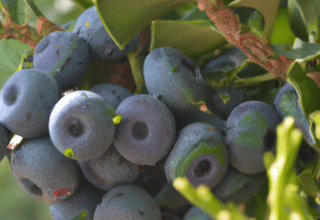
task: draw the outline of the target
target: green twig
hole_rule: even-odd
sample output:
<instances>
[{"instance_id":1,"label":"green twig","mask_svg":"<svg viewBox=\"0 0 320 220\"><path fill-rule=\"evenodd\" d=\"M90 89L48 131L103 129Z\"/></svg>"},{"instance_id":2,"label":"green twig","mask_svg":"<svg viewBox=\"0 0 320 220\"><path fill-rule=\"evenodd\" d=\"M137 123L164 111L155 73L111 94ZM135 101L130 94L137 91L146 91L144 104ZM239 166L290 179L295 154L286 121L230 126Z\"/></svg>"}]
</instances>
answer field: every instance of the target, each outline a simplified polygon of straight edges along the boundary
<instances>
[{"instance_id":1,"label":"green twig","mask_svg":"<svg viewBox=\"0 0 320 220\"><path fill-rule=\"evenodd\" d=\"M145 58L145 56L132 52L127 55L131 68L136 86L136 89L135 94L148 94L145 84L143 73L143 66Z\"/></svg>"},{"instance_id":2,"label":"green twig","mask_svg":"<svg viewBox=\"0 0 320 220\"><path fill-rule=\"evenodd\" d=\"M198 207L202 210L207 213L213 218L219 220L229 220L233 219L238 220L248 220L248 218L241 213L241 212L237 210L236 206L230 202L226 204L226 205L217 199L212 193L210 189L207 185L201 185L196 188L189 182L187 178L183 177L179 177L174 181L173 185L185 198L189 200L189 202Z\"/></svg>"}]
</instances>

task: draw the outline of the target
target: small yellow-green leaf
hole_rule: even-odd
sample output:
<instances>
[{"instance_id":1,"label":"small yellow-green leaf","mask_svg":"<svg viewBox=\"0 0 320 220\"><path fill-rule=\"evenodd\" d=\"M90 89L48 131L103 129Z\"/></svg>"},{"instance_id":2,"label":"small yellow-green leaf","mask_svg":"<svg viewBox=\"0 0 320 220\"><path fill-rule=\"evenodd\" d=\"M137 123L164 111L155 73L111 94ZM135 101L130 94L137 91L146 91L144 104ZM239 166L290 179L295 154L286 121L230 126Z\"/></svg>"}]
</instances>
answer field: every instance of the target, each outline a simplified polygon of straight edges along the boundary
<instances>
[{"instance_id":1,"label":"small yellow-green leaf","mask_svg":"<svg viewBox=\"0 0 320 220\"><path fill-rule=\"evenodd\" d=\"M120 124L122 119L122 116L120 115L116 115L113 119L113 123L116 124Z\"/></svg>"},{"instance_id":2,"label":"small yellow-green leaf","mask_svg":"<svg viewBox=\"0 0 320 220\"><path fill-rule=\"evenodd\" d=\"M272 2L264 0L237 0L232 2L227 6L232 7L240 7L240 6L253 8L255 9L262 14L265 22L263 35L265 36L269 43L271 40L273 28L276 18L277 11L279 6L280 0L273 0Z\"/></svg>"},{"instance_id":3,"label":"small yellow-green leaf","mask_svg":"<svg viewBox=\"0 0 320 220\"><path fill-rule=\"evenodd\" d=\"M156 48L161 47L173 47L183 52L184 54L192 59L201 55L208 52L212 51L227 40L213 27L209 21L205 20L196 20L192 21L152 21L152 37L150 47L150 51Z\"/></svg>"},{"instance_id":4,"label":"small yellow-green leaf","mask_svg":"<svg viewBox=\"0 0 320 220\"><path fill-rule=\"evenodd\" d=\"M70 158L73 158L74 154L72 149L71 148L67 148L64 153L64 155Z\"/></svg>"},{"instance_id":5,"label":"small yellow-green leaf","mask_svg":"<svg viewBox=\"0 0 320 220\"><path fill-rule=\"evenodd\" d=\"M77 216L71 219L74 220L85 220L87 215L87 210L84 210L82 213Z\"/></svg>"}]
</instances>

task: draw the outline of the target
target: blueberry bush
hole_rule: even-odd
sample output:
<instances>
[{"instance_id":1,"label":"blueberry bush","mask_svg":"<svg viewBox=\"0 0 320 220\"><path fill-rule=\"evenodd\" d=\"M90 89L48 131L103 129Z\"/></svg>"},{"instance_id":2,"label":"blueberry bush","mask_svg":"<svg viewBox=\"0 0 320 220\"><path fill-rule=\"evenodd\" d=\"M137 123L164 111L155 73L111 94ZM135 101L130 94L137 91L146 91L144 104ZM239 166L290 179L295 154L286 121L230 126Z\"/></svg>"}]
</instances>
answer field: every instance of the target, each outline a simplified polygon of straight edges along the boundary
<instances>
[{"instance_id":1,"label":"blueberry bush","mask_svg":"<svg viewBox=\"0 0 320 220\"><path fill-rule=\"evenodd\" d=\"M320 2L315 0L73 0L0 0L0 219L114 220L214 220L275 220L320 219Z\"/></svg>"}]
</instances>

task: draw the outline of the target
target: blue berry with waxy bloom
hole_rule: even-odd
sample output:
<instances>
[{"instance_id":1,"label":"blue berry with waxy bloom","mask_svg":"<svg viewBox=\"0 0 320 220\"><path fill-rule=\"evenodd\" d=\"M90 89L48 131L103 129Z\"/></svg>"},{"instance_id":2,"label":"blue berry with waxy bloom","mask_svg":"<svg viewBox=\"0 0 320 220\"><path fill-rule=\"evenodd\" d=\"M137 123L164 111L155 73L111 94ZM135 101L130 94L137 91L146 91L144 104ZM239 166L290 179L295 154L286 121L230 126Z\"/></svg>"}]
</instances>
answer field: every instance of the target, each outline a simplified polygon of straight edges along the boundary
<instances>
[{"instance_id":1,"label":"blue berry with waxy bloom","mask_svg":"<svg viewBox=\"0 0 320 220\"><path fill-rule=\"evenodd\" d=\"M80 184L74 195L73 195L67 199L51 205L50 210L52 214L53 219L57 220L61 220L72 219L80 215L86 211L86 217L82 220L92 220L94 215L95 210L97 206L101 201L101 199L105 192L91 185L80 182Z\"/></svg>"},{"instance_id":2,"label":"blue berry with waxy bloom","mask_svg":"<svg viewBox=\"0 0 320 220\"><path fill-rule=\"evenodd\" d=\"M110 148L113 141L115 130L115 126L113 120L115 116L115 111L110 104L97 94L89 91L79 90L80 91L75 91L61 98L52 111L49 122L49 133L53 143L58 150L63 154L73 159L86 161L100 156Z\"/></svg>"},{"instance_id":3,"label":"blue berry with waxy bloom","mask_svg":"<svg viewBox=\"0 0 320 220\"><path fill-rule=\"evenodd\" d=\"M240 89L231 88L225 87L220 87L222 88L217 88L215 92L213 92L207 100L206 103L207 108L213 113L216 114L226 120L234 108L243 102L244 98L244 91Z\"/></svg>"},{"instance_id":4,"label":"blue berry with waxy bloom","mask_svg":"<svg viewBox=\"0 0 320 220\"><path fill-rule=\"evenodd\" d=\"M139 186L131 185L122 185L113 189L103 196L101 204L97 206L94 216L94 220L103 220L107 218L109 220L117 220L121 219L130 220L161 220L161 212L155 201L152 196Z\"/></svg>"},{"instance_id":5,"label":"blue berry with waxy bloom","mask_svg":"<svg viewBox=\"0 0 320 220\"><path fill-rule=\"evenodd\" d=\"M108 191L120 185L133 183L137 179L139 171L138 170L138 165L134 164L127 160L121 155L117 151L113 145L112 145L109 150L104 153L104 154L97 158L86 161L77 161L83 173L88 181L97 187L103 190Z\"/></svg>"},{"instance_id":6,"label":"blue berry with waxy bloom","mask_svg":"<svg viewBox=\"0 0 320 220\"><path fill-rule=\"evenodd\" d=\"M0 125L0 162L2 161L6 154L7 145L9 144L11 135L10 131L4 126L1 123Z\"/></svg>"},{"instance_id":7,"label":"blue berry with waxy bloom","mask_svg":"<svg viewBox=\"0 0 320 220\"><path fill-rule=\"evenodd\" d=\"M43 137L31 139L27 139L24 143L21 144L20 148L10 152L9 160L12 172L21 187L29 194L33 197L42 202L52 204L66 199L73 195L78 187L79 181L80 170L76 161L70 159L61 154L54 146L49 136L43 136Z\"/></svg>"},{"instance_id":8,"label":"blue berry with waxy bloom","mask_svg":"<svg viewBox=\"0 0 320 220\"><path fill-rule=\"evenodd\" d=\"M263 159L263 154L267 151L274 152L276 140L276 127L281 121L281 120L277 113L272 107L265 103L260 101L248 101L237 106L231 113L227 120L226 139L229 151L229 160L232 165L241 172L249 174L253 174L265 171Z\"/></svg>"},{"instance_id":9,"label":"blue berry with waxy bloom","mask_svg":"<svg viewBox=\"0 0 320 220\"><path fill-rule=\"evenodd\" d=\"M201 122L197 122L188 125L181 130L176 140L175 144L166 161L165 166L165 171L169 182L173 182L177 177L187 177L191 184L196 187L202 184L207 184L211 189L219 183L226 171L228 164L227 149L225 144L224 135L220 129L209 124Z\"/></svg>"},{"instance_id":10,"label":"blue berry with waxy bloom","mask_svg":"<svg viewBox=\"0 0 320 220\"><path fill-rule=\"evenodd\" d=\"M62 93L66 91L71 89L79 84L82 80L91 62L91 56L89 52L89 48L85 41L81 38L74 34L70 32L55 31L49 34L36 45L33 57L33 62L34 68L48 71L55 79L59 88L59 92Z\"/></svg>"},{"instance_id":11,"label":"blue berry with waxy bloom","mask_svg":"<svg viewBox=\"0 0 320 220\"><path fill-rule=\"evenodd\" d=\"M173 114L171 112L165 104L152 96L143 94L131 96L122 101L116 110L116 114L122 116L122 121L116 128L116 133L114 139L114 145L118 152L131 162L140 165L153 165L169 153L174 143L176 132L176 126Z\"/></svg>"},{"instance_id":12,"label":"blue berry with waxy bloom","mask_svg":"<svg viewBox=\"0 0 320 220\"><path fill-rule=\"evenodd\" d=\"M59 94L57 85L53 77L46 71L29 68L30 69L23 69L13 74L5 83L0 92L0 122L9 130L13 133L26 138L36 138L48 134L48 124L50 115L53 108L59 99Z\"/></svg>"},{"instance_id":13,"label":"blue berry with waxy bloom","mask_svg":"<svg viewBox=\"0 0 320 220\"><path fill-rule=\"evenodd\" d=\"M128 97L133 95L133 93L132 93L125 88L121 86L114 84L108 83L104 83L106 84L99 84L94 86L90 91L96 93L106 100L115 110L121 102Z\"/></svg>"},{"instance_id":14,"label":"blue berry with waxy bloom","mask_svg":"<svg viewBox=\"0 0 320 220\"><path fill-rule=\"evenodd\" d=\"M288 82L287 82L279 89L276 96L274 100L274 104L276 108L276 110L282 119L283 119L287 116L291 116L295 117L296 121L295 123L299 130L301 130L305 139L310 146L314 146L315 142L315 141L311 134L309 130L310 126L307 119L305 114L301 108L301 107L298 101L298 95L294 87Z\"/></svg>"},{"instance_id":15,"label":"blue berry with waxy bloom","mask_svg":"<svg viewBox=\"0 0 320 220\"><path fill-rule=\"evenodd\" d=\"M91 53L95 59L102 60L116 61L123 58L130 52L137 48L140 40L139 34L137 34L128 42L123 50L120 50L107 31L104 26L100 18L95 6L92 6L84 11L77 19L77 21L72 32L82 38L86 41L90 48Z\"/></svg>"},{"instance_id":16,"label":"blue berry with waxy bloom","mask_svg":"<svg viewBox=\"0 0 320 220\"><path fill-rule=\"evenodd\" d=\"M203 211L199 208L195 206L194 206L184 215L183 220L197 220L195 219L204 220L216 220L212 218L211 217L211 216Z\"/></svg>"},{"instance_id":17,"label":"blue berry with waxy bloom","mask_svg":"<svg viewBox=\"0 0 320 220\"><path fill-rule=\"evenodd\" d=\"M182 52L177 49L169 47L161 47L152 50L147 56L144 63L143 72L146 87L149 94L156 97L159 93L160 100L167 105L174 115L179 115L185 113L192 112L200 109L201 104L205 102L213 90L210 84L202 77L199 69L195 63Z\"/></svg>"}]
</instances>

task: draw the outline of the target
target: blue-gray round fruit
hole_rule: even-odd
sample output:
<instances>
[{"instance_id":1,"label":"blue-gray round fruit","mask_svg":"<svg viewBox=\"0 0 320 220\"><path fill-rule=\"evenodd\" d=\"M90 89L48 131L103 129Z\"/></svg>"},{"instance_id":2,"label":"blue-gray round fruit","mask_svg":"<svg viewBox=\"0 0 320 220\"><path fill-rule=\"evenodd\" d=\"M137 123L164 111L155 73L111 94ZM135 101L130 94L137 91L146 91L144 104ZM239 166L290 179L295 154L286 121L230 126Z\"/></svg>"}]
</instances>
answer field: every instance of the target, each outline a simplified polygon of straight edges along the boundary
<instances>
[{"instance_id":1,"label":"blue-gray round fruit","mask_svg":"<svg viewBox=\"0 0 320 220\"><path fill-rule=\"evenodd\" d=\"M177 177L187 177L191 184L196 187L202 184L206 184L211 188L215 187L220 181L227 170L228 162L227 149L224 140L224 135L220 129L209 124L201 122L197 122L188 125L181 130L178 136L174 146L167 159L165 165L165 171L169 182L173 182Z\"/></svg>"},{"instance_id":2,"label":"blue-gray round fruit","mask_svg":"<svg viewBox=\"0 0 320 220\"><path fill-rule=\"evenodd\" d=\"M36 138L48 134L48 124L50 115L53 108L59 99L59 94L57 85L53 77L46 71L34 69L30 68L31 69L23 69L13 74L5 83L0 92L0 122L13 133L26 138Z\"/></svg>"},{"instance_id":3,"label":"blue-gray round fruit","mask_svg":"<svg viewBox=\"0 0 320 220\"><path fill-rule=\"evenodd\" d=\"M34 68L48 71L55 79L59 88L60 93L64 92L71 89L79 84L82 80L91 62L91 56L89 52L89 47L84 40L73 33L69 32L56 31L49 34L36 45L33 57L33 62Z\"/></svg>"},{"instance_id":4,"label":"blue-gray round fruit","mask_svg":"<svg viewBox=\"0 0 320 220\"><path fill-rule=\"evenodd\" d=\"M94 220L106 220L104 219L113 220L117 220L121 219L130 220L161 220L161 212L155 201L150 194L149 194L139 186L131 185L123 185L115 188L103 196L101 204L97 206L94 216Z\"/></svg>"},{"instance_id":5,"label":"blue-gray round fruit","mask_svg":"<svg viewBox=\"0 0 320 220\"><path fill-rule=\"evenodd\" d=\"M199 208L195 206L194 206L184 215L183 220L195 220L199 219L204 220L214 220L211 216L203 211Z\"/></svg>"},{"instance_id":6,"label":"blue-gray round fruit","mask_svg":"<svg viewBox=\"0 0 320 220\"><path fill-rule=\"evenodd\" d=\"M83 173L88 181L97 187L103 190L108 191L120 185L133 183L137 178L139 173L137 164L134 164L127 160L121 155L117 151L113 145L112 145L109 150L99 157L91 160L85 161L77 161Z\"/></svg>"},{"instance_id":7,"label":"blue-gray round fruit","mask_svg":"<svg viewBox=\"0 0 320 220\"><path fill-rule=\"evenodd\" d=\"M211 93L213 89L207 81L202 78L200 71L196 64L182 52L177 49L169 47L161 47L152 50L147 56L144 63L143 72L146 87L149 94L153 96L159 96L161 101L166 104L173 113L175 115L192 112L200 109L201 104L205 102Z\"/></svg>"},{"instance_id":8,"label":"blue-gray round fruit","mask_svg":"<svg viewBox=\"0 0 320 220\"><path fill-rule=\"evenodd\" d=\"M277 113L272 107L265 103L260 101L248 101L237 106L231 113L227 120L226 138L229 151L229 160L232 165L241 172L249 174L253 174L265 171L263 159L263 155L266 151L270 151L274 152L276 140L276 127L281 121L281 120Z\"/></svg>"},{"instance_id":9,"label":"blue-gray round fruit","mask_svg":"<svg viewBox=\"0 0 320 220\"><path fill-rule=\"evenodd\" d=\"M120 50L107 31L102 23L96 8L97 7L93 6L84 11L78 18L75 26L72 32L85 40L89 46L92 55L95 59L102 60L116 61L123 58L130 52L137 48L140 40L139 34L137 34L128 42L123 50Z\"/></svg>"},{"instance_id":10,"label":"blue-gray round fruit","mask_svg":"<svg viewBox=\"0 0 320 220\"><path fill-rule=\"evenodd\" d=\"M308 143L310 146L314 146L315 142L315 141L311 134L309 130L310 127L307 119L305 114L301 108L301 107L298 101L298 95L294 87L288 82L287 82L279 89L276 96L274 100L274 104L276 108L276 110L282 119L283 119L287 116L291 116L295 117L297 126L302 132L305 139Z\"/></svg>"},{"instance_id":11,"label":"blue-gray round fruit","mask_svg":"<svg viewBox=\"0 0 320 220\"><path fill-rule=\"evenodd\" d=\"M111 147L115 132L115 126L113 122L113 117L115 117L115 110L102 97L95 93L89 91L79 90L80 91L75 91L61 98L52 111L49 122L49 133L53 143L58 150L63 154L73 159L85 161L99 157Z\"/></svg>"},{"instance_id":12,"label":"blue-gray round fruit","mask_svg":"<svg viewBox=\"0 0 320 220\"><path fill-rule=\"evenodd\" d=\"M90 91L96 93L106 100L115 110L121 102L125 99L133 95L133 93L132 93L125 88L119 85L108 83L104 83L106 84L99 84L94 86Z\"/></svg>"},{"instance_id":13,"label":"blue-gray round fruit","mask_svg":"<svg viewBox=\"0 0 320 220\"><path fill-rule=\"evenodd\" d=\"M43 136L43 137L26 140L17 150L10 152L10 158L9 160L12 172L21 187L29 194L33 197L42 202L52 204L66 199L73 195L78 187L80 170L76 161L70 159L61 154L54 146L49 136Z\"/></svg>"},{"instance_id":14,"label":"blue-gray round fruit","mask_svg":"<svg viewBox=\"0 0 320 220\"><path fill-rule=\"evenodd\" d=\"M1 124L0 125L0 162L2 161L6 154L6 150L8 145L10 141L10 136L11 136L10 132L6 127Z\"/></svg>"},{"instance_id":15,"label":"blue-gray round fruit","mask_svg":"<svg viewBox=\"0 0 320 220\"><path fill-rule=\"evenodd\" d=\"M50 210L52 214L53 219L58 220L70 220L80 215L86 210L86 216L83 220L92 220L94 215L95 210L97 206L101 201L103 195L103 191L99 190L91 185L87 184L80 184L74 195L73 195L67 199L51 205Z\"/></svg>"},{"instance_id":16,"label":"blue-gray round fruit","mask_svg":"<svg viewBox=\"0 0 320 220\"><path fill-rule=\"evenodd\" d=\"M116 114L122 116L122 121L116 128L116 132L114 140L114 145L118 152L131 162L140 165L153 165L169 153L174 143L176 132L176 126L173 114L171 112L166 105L157 99L149 95L139 95L131 96L122 101L116 110Z\"/></svg>"},{"instance_id":17,"label":"blue-gray round fruit","mask_svg":"<svg viewBox=\"0 0 320 220\"><path fill-rule=\"evenodd\" d=\"M210 96L207 100L206 103L207 108L213 113L216 114L226 120L234 108L243 102L244 98L244 91L240 89L231 88L225 87L220 87L222 88L217 88Z\"/></svg>"}]
</instances>

